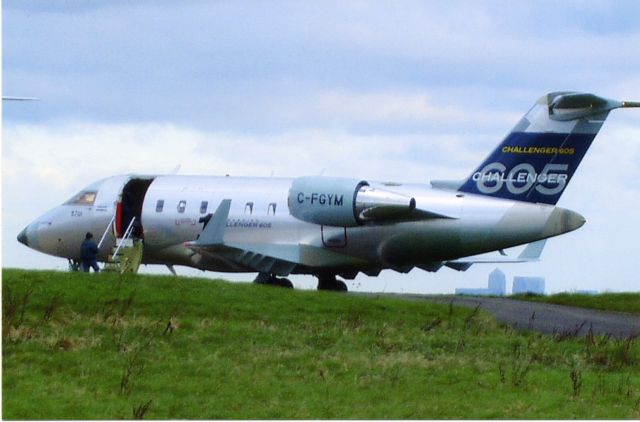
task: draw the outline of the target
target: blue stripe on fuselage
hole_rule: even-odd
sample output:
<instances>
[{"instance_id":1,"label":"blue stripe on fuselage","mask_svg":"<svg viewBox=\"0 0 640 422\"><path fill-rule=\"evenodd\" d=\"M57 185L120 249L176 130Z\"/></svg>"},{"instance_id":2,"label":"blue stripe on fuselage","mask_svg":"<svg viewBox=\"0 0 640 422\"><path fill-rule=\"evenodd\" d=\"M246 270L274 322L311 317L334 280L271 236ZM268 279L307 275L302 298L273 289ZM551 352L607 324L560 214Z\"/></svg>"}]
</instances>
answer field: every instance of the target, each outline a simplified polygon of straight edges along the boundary
<instances>
[{"instance_id":1,"label":"blue stripe on fuselage","mask_svg":"<svg viewBox=\"0 0 640 422\"><path fill-rule=\"evenodd\" d=\"M595 133L591 134L579 133L542 133L512 132L472 174L459 189L459 191L521 201L556 204L595 137Z\"/></svg>"}]
</instances>

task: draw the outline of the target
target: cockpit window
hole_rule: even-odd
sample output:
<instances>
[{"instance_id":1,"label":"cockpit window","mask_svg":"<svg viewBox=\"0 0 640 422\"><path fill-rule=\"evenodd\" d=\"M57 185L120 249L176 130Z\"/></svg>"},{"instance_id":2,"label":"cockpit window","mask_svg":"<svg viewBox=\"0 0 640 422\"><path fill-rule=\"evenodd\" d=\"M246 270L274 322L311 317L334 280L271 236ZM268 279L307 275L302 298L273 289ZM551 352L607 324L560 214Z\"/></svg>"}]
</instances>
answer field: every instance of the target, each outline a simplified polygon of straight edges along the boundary
<instances>
[{"instance_id":1,"label":"cockpit window","mask_svg":"<svg viewBox=\"0 0 640 422\"><path fill-rule=\"evenodd\" d=\"M73 197L64 204L67 205L82 205L89 206L94 204L97 195L97 191L82 191Z\"/></svg>"}]
</instances>

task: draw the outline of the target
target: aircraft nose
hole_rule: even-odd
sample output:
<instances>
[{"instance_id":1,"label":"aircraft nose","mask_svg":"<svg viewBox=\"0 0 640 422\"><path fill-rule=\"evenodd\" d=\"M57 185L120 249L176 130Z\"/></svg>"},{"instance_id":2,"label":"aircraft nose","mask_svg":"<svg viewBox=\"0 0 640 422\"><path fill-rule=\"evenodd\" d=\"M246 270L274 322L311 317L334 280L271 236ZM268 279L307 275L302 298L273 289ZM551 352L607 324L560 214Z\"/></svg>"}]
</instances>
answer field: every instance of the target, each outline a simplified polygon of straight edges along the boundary
<instances>
[{"instance_id":1,"label":"aircraft nose","mask_svg":"<svg viewBox=\"0 0 640 422\"><path fill-rule=\"evenodd\" d=\"M27 233L27 227L26 227L18 234L17 239L19 242L26 246L29 246L28 242Z\"/></svg>"}]
</instances>

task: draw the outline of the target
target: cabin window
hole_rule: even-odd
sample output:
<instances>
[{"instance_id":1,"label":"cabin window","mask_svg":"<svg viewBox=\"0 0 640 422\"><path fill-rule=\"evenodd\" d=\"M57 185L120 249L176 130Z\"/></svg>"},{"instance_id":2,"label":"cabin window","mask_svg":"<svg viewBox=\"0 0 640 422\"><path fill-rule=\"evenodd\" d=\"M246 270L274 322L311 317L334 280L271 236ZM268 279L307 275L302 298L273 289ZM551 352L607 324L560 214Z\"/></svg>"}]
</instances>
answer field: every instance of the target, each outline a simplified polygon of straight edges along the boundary
<instances>
[{"instance_id":1,"label":"cabin window","mask_svg":"<svg viewBox=\"0 0 640 422\"><path fill-rule=\"evenodd\" d=\"M269 204L268 209L268 215L275 215L276 211L276 203L273 202Z\"/></svg>"},{"instance_id":2,"label":"cabin window","mask_svg":"<svg viewBox=\"0 0 640 422\"><path fill-rule=\"evenodd\" d=\"M160 213L161 211L162 213L164 205L164 201L163 199L159 199L156 204L156 212Z\"/></svg>"},{"instance_id":3,"label":"cabin window","mask_svg":"<svg viewBox=\"0 0 640 422\"><path fill-rule=\"evenodd\" d=\"M182 201L179 201L177 208L178 213L184 213L186 208L186 201L184 200L180 200Z\"/></svg>"},{"instance_id":4,"label":"cabin window","mask_svg":"<svg viewBox=\"0 0 640 422\"><path fill-rule=\"evenodd\" d=\"M254 203L252 202L247 202L245 206L245 214L252 214Z\"/></svg>"},{"instance_id":5,"label":"cabin window","mask_svg":"<svg viewBox=\"0 0 640 422\"><path fill-rule=\"evenodd\" d=\"M82 191L73 197L64 204L66 205L93 205L96 199L97 191Z\"/></svg>"},{"instance_id":6,"label":"cabin window","mask_svg":"<svg viewBox=\"0 0 640 422\"><path fill-rule=\"evenodd\" d=\"M208 201L202 201L200 207L200 212L201 214L205 214L207 211L208 205Z\"/></svg>"}]
</instances>

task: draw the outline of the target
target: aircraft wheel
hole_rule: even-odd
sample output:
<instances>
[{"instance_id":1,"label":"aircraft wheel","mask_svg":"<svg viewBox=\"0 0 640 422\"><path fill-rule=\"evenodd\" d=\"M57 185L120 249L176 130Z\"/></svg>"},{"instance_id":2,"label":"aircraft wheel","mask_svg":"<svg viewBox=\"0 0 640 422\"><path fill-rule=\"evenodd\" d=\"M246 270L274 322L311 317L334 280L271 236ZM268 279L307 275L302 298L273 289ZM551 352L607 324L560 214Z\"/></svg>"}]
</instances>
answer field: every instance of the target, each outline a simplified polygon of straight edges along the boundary
<instances>
[{"instance_id":1,"label":"aircraft wheel","mask_svg":"<svg viewBox=\"0 0 640 422\"><path fill-rule=\"evenodd\" d=\"M293 284L289 279L285 278L278 278L276 284L281 287L285 288L289 288L293 289L294 288Z\"/></svg>"},{"instance_id":2,"label":"aircraft wheel","mask_svg":"<svg viewBox=\"0 0 640 422\"><path fill-rule=\"evenodd\" d=\"M259 273L253 283L266 285L277 286L287 288L294 288L293 283L289 279L285 278L279 278L273 275L266 273Z\"/></svg>"},{"instance_id":3,"label":"aircraft wheel","mask_svg":"<svg viewBox=\"0 0 640 422\"><path fill-rule=\"evenodd\" d=\"M335 275L328 276L324 275L318 275L318 283L317 290L337 291L342 292L348 292L347 284L342 281L336 279Z\"/></svg>"}]
</instances>

